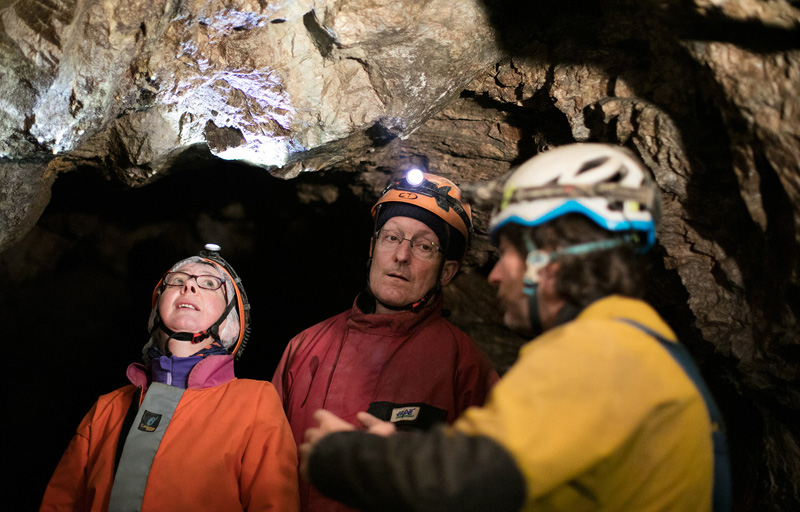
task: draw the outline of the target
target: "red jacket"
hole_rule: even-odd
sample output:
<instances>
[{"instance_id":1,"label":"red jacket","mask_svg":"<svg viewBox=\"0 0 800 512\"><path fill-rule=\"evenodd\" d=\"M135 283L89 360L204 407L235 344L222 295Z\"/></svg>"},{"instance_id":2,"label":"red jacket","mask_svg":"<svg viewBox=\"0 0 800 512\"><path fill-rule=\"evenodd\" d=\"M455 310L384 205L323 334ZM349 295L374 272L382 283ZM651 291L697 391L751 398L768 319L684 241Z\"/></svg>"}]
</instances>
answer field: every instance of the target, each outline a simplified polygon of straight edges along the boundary
<instances>
[{"instance_id":1,"label":"red jacket","mask_svg":"<svg viewBox=\"0 0 800 512\"><path fill-rule=\"evenodd\" d=\"M354 304L351 309L305 330L290 341L277 368L272 381L279 394L297 443L301 445L306 429L315 426L312 416L317 409L326 409L355 424L357 412L371 409L377 416L395 421L398 426L426 426L423 416L434 417L437 412L450 424L468 407L483 404L491 388L499 378L488 359L468 336L442 317L441 310L442 299L440 295L432 304L417 313L365 314ZM301 510L313 512L341 510L352 510L322 496L301 483ZM408 421L420 408L424 410L416 420ZM387 416L394 411L394 418Z\"/></svg>"},{"instance_id":2,"label":"red jacket","mask_svg":"<svg viewBox=\"0 0 800 512\"><path fill-rule=\"evenodd\" d=\"M152 463L141 510L201 511L290 511L298 508L296 447L273 387L269 382L235 378L233 372L233 356L211 356L198 363L190 375L187 389L181 398ZM128 375L133 384L100 397L81 423L48 484L40 511L107 511L112 486L116 448L124 418L138 385L146 389L147 380L141 365L130 365Z\"/></svg>"}]
</instances>

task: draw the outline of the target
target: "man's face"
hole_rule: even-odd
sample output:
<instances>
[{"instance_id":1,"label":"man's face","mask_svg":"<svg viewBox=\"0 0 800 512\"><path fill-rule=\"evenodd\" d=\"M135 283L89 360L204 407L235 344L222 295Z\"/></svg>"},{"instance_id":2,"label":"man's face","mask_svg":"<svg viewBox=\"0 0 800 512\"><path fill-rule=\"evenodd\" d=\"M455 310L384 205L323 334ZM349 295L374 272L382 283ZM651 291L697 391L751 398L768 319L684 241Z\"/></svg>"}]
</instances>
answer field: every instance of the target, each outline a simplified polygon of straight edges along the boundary
<instances>
[{"instance_id":1,"label":"man's face","mask_svg":"<svg viewBox=\"0 0 800 512\"><path fill-rule=\"evenodd\" d=\"M504 322L509 328L522 333L531 332L531 326L529 314L529 298L524 293L524 277L526 269L525 257L511 244L505 236L500 235L500 257L488 277L488 282L497 288L497 296L504 313Z\"/></svg>"},{"instance_id":2,"label":"man's face","mask_svg":"<svg viewBox=\"0 0 800 512\"><path fill-rule=\"evenodd\" d=\"M410 242L402 241L398 246L386 247L375 243L372 255L372 261L369 273L369 285L372 292L379 301L375 312L382 313L394 312L383 307L380 302L393 306L403 306L420 300L436 283L443 254L437 253L433 258L426 260L413 256ZM432 241L438 245L439 241L435 233L425 224L413 218L397 216L388 219L381 229L395 231L403 238L407 239ZM447 261L442 273L442 285L446 284L455 274L459 264L454 261Z\"/></svg>"}]
</instances>

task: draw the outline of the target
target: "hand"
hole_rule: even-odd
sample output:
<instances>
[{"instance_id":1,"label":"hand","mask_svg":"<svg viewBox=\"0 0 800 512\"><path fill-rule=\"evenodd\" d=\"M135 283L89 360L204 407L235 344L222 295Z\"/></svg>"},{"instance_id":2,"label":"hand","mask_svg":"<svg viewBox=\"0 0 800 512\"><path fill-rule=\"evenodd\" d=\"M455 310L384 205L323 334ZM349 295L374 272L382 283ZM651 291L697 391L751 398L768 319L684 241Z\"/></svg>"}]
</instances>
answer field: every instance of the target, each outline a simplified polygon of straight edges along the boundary
<instances>
[{"instance_id":1,"label":"hand","mask_svg":"<svg viewBox=\"0 0 800 512\"><path fill-rule=\"evenodd\" d=\"M354 426L348 422L342 419L335 414L325 410L321 409L314 413L313 418L320 426L316 428L310 428L305 431L305 443L315 443L324 436L334 432L355 430Z\"/></svg>"},{"instance_id":2,"label":"hand","mask_svg":"<svg viewBox=\"0 0 800 512\"><path fill-rule=\"evenodd\" d=\"M357 418L366 429L367 433L373 434L385 437L393 434L396 432L396 428L393 423L381 420L374 416L366 412L357 412Z\"/></svg>"},{"instance_id":3,"label":"hand","mask_svg":"<svg viewBox=\"0 0 800 512\"><path fill-rule=\"evenodd\" d=\"M299 469L301 477L308 481L307 466L314 444L327 435L334 432L355 430L354 426L328 411L320 409L314 413L313 418L319 425L319 427L307 429L304 436L304 442L299 446L300 456L300 464Z\"/></svg>"}]
</instances>

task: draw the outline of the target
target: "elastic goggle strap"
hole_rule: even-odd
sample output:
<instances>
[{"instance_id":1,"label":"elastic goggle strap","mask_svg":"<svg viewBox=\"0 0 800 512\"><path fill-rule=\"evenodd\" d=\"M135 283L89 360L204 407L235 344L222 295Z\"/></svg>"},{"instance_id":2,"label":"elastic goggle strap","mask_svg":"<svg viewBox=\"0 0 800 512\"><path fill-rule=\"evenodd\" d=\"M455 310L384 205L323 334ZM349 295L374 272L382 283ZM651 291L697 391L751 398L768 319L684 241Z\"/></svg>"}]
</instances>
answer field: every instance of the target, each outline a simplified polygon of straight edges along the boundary
<instances>
[{"instance_id":1,"label":"elastic goggle strap","mask_svg":"<svg viewBox=\"0 0 800 512\"><path fill-rule=\"evenodd\" d=\"M539 271L551 262L565 255L580 255L603 250L607 250L631 243L631 237L626 235L625 237L607 239L579 244L559 249L555 251L549 252L536 249L533 241L527 237L525 241L528 249L528 253L526 259L526 270L524 278L527 292L527 287L538 283L539 279L538 275Z\"/></svg>"},{"instance_id":2,"label":"elastic goggle strap","mask_svg":"<svg viewBox=\"0 0 800 512\"><path fill-rule=\"evenodd\" d=\"M569 199L601 197L610 201L634 201L652 210L656 202L655 190L649 187L635 188L621 186L615 183L599 183L591 185L559 185L535 187L520 187L507 190L502 202L502 208L515 203L536 201L546 199L554 199L558 198Z\"/></svg>"}]
</instances>

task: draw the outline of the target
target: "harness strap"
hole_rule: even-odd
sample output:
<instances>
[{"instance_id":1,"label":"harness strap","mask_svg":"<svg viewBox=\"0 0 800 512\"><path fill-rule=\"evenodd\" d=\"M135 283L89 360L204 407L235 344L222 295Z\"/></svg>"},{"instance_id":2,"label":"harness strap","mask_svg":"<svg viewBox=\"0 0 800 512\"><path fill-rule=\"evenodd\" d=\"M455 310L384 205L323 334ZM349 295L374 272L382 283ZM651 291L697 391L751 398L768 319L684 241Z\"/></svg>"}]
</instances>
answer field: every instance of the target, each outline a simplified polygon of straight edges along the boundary
<instances>
[{"instance_id":1,"label":"harness strap","mask_svg":"<svg viewBox=\"0 0 800 512\"><path fill-rule=\"evenodd\" d=\"M129 407L123 422L120 432L116 450L114 469L114 474L116 474L124 447L128 432L129 432L137 414L139 406L139 402L143 388L139 387L133 396Z\"/></svg>"},{"instance_id":2,"label":"harness strap","mask_svg":"<svg viewBox=\"0 0 800 512\"><path fill-rule=\"evenodd\" d=\"M113 512L141 511L144 492L151 466L162 439L185 389L154 382L150 386L143 402L136 415L133 425L126 438L112 488L108 511Z\"/></svg>"},{"instance_id":3,"label":"harness strap","mask_svg":"<svg viewBox=\"0 0 800 512\"><path fill-rule=\"evenodd\" d=\"M714 454L713 512L727 512L731 511L732 493L732 488L726 430L722 415L712 395L687 349L679 343L672 342L650 328L630 319L623 318L618 319L640 330L659 341L692 381L704 400L711 422Z\"/></svg>"}]
</instances>

